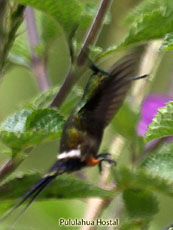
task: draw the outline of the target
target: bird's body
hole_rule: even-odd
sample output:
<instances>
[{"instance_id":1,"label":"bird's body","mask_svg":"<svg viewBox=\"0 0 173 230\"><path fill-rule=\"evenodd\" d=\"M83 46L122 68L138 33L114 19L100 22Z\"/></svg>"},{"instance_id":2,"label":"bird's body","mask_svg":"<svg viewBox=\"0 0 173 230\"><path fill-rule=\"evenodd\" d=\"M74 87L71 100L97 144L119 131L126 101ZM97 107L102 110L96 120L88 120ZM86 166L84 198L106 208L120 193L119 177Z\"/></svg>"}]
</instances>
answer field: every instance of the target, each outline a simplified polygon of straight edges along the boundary
<instances>
[{"instance_id":1,"label":"bird's body","mask_svg":"<svg viewBox=\"0 0 173 230\"><path fill-rule=\"evenodd\" d=\"M65 124L60 143L60 148L58 158L56 162L39 182L34 185L29 191L22 196L20 200L9 213L5 218L15 211L20 205L30 198L31 199L25 209L31 204L44 188L48 186L57 176L63 173L69 173L80 169L87 166L93 166L99 164L104 160L111 162L111 160L107 158L107 154L98 154L99 149L105 128L109 123L122 104L133 79L135 75L136 65L139 56L133 53L128 55L119 61L114 65L104 74L100 71L95 71L89 80L81 100L72 112Z\"/></svg>"}]
</instances>

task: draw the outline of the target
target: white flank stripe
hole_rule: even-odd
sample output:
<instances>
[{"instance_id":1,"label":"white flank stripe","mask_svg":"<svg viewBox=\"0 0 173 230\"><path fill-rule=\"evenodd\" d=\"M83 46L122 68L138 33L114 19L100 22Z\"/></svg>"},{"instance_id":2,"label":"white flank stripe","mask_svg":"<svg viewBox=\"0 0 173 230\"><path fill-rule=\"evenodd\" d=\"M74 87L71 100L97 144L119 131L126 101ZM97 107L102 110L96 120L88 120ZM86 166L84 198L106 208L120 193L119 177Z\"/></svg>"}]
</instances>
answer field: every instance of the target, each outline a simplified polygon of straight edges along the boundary
<instances>
[{"instance_id":1,"label":"white flank stripe","mask_svg":"<svg viewBox=\"0 0 173 230\"><path fill-rule=\"evenodd\" d=\"M59 159L70 158L80 158L81 154L81 151L79 150L72 150L68 152L64 152L60 154L59 154L57 158Z\"/></svg>"}]
</instances>

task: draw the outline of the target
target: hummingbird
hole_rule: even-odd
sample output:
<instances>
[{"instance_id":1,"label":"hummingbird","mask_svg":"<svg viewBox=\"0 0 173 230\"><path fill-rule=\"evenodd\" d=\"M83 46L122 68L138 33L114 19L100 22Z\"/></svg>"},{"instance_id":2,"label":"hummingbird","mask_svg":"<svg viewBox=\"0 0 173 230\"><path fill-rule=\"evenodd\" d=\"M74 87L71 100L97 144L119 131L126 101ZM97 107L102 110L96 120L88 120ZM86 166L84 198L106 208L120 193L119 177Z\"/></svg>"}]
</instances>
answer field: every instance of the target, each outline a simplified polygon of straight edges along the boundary
<instances>
[{"instance_id":1,"label":"hummingbird","mask_svg":"<svg viewBox=\"0 0 173 230\"><path fill-rule=\"evenodd\" d=\"M55 163L41 179L15 203L10 212L5 216L1 218L1 222L8 217L26 201L28 202L24 209L20 213L17 220L31 204L48 185L59 175L66 173L70 173L81 169L85 167L89 167L98 165L101 172L102 168L102 162L115 163L110 157L110 153L98 153L104 132L105 128L110 122L121 106L133 80L141 79L148 75L136 76L135 78L135 73L137 68L137 64L139 60L139 52L134 51L122 58L106 71L101 70L91 62L91 68L94 72L90 77L84 91L82 98L74 109L65 123L60 142L59 154Z\"/></svg>"}]
</instances>

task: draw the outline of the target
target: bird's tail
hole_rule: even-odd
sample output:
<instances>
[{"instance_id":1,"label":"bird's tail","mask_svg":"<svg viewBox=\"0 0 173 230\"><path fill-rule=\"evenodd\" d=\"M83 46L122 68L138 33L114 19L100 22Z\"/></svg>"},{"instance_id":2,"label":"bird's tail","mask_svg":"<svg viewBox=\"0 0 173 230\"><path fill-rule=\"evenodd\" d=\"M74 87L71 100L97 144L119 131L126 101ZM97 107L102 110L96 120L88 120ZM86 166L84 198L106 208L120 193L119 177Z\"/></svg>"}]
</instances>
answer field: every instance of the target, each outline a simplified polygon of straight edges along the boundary
<instances>
[{"instance_id":1,"label":"bird's tail","mask_svg":"<svg viewBox=\"0 0 173 230\"><path fill-rule=\"evenodd\" d=\"M11 210L3 217L0 219L0 223L4 221L14 213L25 201L29 201L28 202L26 205L20 212L15 220L14 225L24 213L31 204L39 195L56 177L58 175L53 175L49 176L49 175L42 178L28 191L21 197L11 206Z\"/></svg>"},{"instance_id":2,"label":"bird's tail","mask_svg":"<svg viewBox=\"0 0 173 230\"><path fill-rule=\"evenodd\" d=\"M32 203L47 186L58 176L56 175L64 174L62 173L66 172L66 163L65 163L61 161L57 161L44 177L43 177L28 191L22 196L13 204L12 205L10 210L6 215L1 218L0 219L0 223L4 221L9 217L21 206L26 202L27 202L26 206L22 209L15 220L14 225L24 213Z\"/></svg>"},{"instance_id":3,"label":"bird's tail","mask_svg":"<svg viewBox=\"0 0 173 230\"><path fill-rule=\"evenodd\" d=\"M11 206L11 210L4 216L1 218L0 219L0 223L4 221L14 213L20 206L26 202L28 202L25 207L21 210L17 216L13 225L14 227L14 225L24 213L32 203L47 186L53 181L54 181L57 176L67 172L67 173L78 170L85 166L83 163L81 163L79 159L68 159L66 160L58 160L50 169L47 174L43 177L28 191L21 197Z\"/></svg>"}]
</instances>

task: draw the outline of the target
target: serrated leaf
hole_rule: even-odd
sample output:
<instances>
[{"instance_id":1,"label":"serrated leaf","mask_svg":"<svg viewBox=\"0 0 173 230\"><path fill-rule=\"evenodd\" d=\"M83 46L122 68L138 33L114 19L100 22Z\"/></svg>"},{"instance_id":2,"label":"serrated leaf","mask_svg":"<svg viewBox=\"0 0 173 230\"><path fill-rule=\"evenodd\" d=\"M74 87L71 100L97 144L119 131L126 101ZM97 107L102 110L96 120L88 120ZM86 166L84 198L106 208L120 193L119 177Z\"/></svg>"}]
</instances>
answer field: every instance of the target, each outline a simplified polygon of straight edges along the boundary
<instances>
[{"instance_id":1,"label":"serrated leaf","mask_svg":"<svg viewBox=\"0 0 173 230\"><path fill-rule=\"evenodd\" d=\"M32 108L33 109L41 109L49 107L57 93L59 89L59 86L57 86L52 88L51 88L44 92L40 94L30 102L27 106ZM69 115L69 113L73 110L75 106L79 101L82 95L82 90L77 87L74 87L70 93L67 99L63 104L61 108L61 112L64 114Z\"/></svg>"},{"instance_id":2,"label":"serrated leaf","mask_svg":"<svg viewBox=\"0 0 173 230\"><path fill-rule=\"evenodd\" d=\"M111 198L114 193L110 191L106 190L90 184L86 181L78 179L70 175L60 175L62 176L58 176L56 180L49 186L48 185L47 189L37 198L40 199L65 198L81 198L94 197L98 197ZM12 199L13 200L20 197L21 196L31 188L42 176L40 173L36 172L25 173L21 172L18 172L14 174L10 178L6 179L0 187L0 200L4 200L3 201Z\"/></svg>"},{"instance_id":3,"label":"serrated leaf","mask_svg":"<svg viewBox=\"0 0 173 230\"><path fill-rule=\"evenodd\" d=\"M151 191L149 191L141 189L126 189L123 193L123 198L128 214L131 218L143 217L144 218L150 218L158 212L158 204L156 199L154 195L153 195Z\"/></svg>"},{"instance_id":4,"label":"serrated leaf","mask_svg":"<svg viewBox=\"0 0 173 230\"><path fill-rule=\"evenodd\" d=\"M173 50L173 33L170 33L166 34L166 35L164 39L163 43L160 49L163 50Z\"/></svg>"},{"instance_id":5,"label":"serrated leaf","mask_svg":"<svg viewBox=\"0 0 173 230\"><path fill-rule=\"evenodd\" d=\"M127 20L130 24L131 22L130 28L127 34L123 40L123 41L118 44L108 48L107 50L98 56L98 60L119 50L130 45L133 45L137 43L147 42L154 39L158 39L162 38L167 34L172 32L173 24L173 4L172 0L168 0L164 1L160 0L155 0L153 1L146 1L146 3L140 3L146 5L143 7L139 6L135 9L135 13L130 14L130 18L132 18L132 20ZM151 3L149 2L153 2L153 4Z\"/></svg>"},{"instance_id":6,"label":"serrated leaf","mask_svg":"<svg viewBox=\"0 0 173 230\"><path fill-rule=\"evenodd\" d=\"M162 146L162 148L157 152L155 152L146 157L146 158L142 164L142 168L143 167L154 175L159 175L159 177L166 179L172 182L173 183L173 143Z\"/></svg>"},{"instance_id":7,"label":"serrated leaf","mask_svg":"<svg viewBox=\"0 0 173 230\"><path fill-rule=\"evenodd\" d=\"M42 109L32 112L28 118L27 119L25 127L26 127L26 131L28 131L32 130L37 132L38 131L42 131L50 133L52 132L53 133L58 132L56 131L63 128L64 122L63 118L57 111L53 109L48 108L46 109Z\"/></svg>"},{"instance_id":8,"label":"serrated leaf","mask_svg":"<svg viewBox=\"0 0 173 230\"><path fill-rule=\"evenodd\" d=\"M17 112L11 116L6 119L1 125L0 129L1 131L3 130L9 132L23 133L25 130L25 124L28 117L32 112L32 110L28 109L22 109L21 111Z\"/></svg>"},{"instance_id":9,"label":"serrated leaf","mask_svg":"<svg viewBox=\"0 0 173 230\"><path fill-rule=\"evenodd\" d=\"M24 151L26 148L31 147L35 145L45 141L54 140L60 137L64 122L63 118L56 110L52 109L46 109L34 111L24 109L20 112L16 113L5 121L1 126L0 133L0 137L3 143L10 147L13 151L13 155L20 151Z\"/></svg>"},{"instance_id":10,"label":"serrated leaf","mask_svg":"<svg viewBox=\"0 0 173 230\"><path fill-rule=\"evenodd\" d=\"M80 4L78 0L70 0L66 1L62 0L41 0L37 1L33 0L14 0L17 2L24 5L29 5L50 15L55 18L56 21L61 25L68 36L74 31L79 23L81 14L81 9Z\"/></svg>"},{"instance_id":11,"label":"serrated leaf","mask_svg":"<svg viewBox=\"0 0 173 230\"><path fill-rule=\"evenodd\" d=\"M173 134L173 102L168 102L165 107L161 107L158 111L158 112L155 116L152 122L149 126L148 130L146 134L146 139L145 137L146 142L150 141L154 139L163 137L168 136L172 136Z\"/></svg>"},{"instance_id":12,"label":"serrated leaf","mask_svg":"<svg viewBox=\"0 0 173 230\"><path fill-rule=\"evenodd\" d=\"M158 175L153 174L150 172L146 170L141 168L137 169L130 169L126 167L120 167L122 168L116 169L113 173L113 175L117 184L117 185L121 190L132 189L145 189L151 191L156 191L161 192L167 194L165 195L173 196L173 185L172 181L166 179L161 177L157 174Z\"/></svg>"},{"instance_id":13,"label":"serrated leaf","mask_svg":"<svg viewBox=\"0 0 173 230\"><path fill-rule=\"evenodd\" d=\"M142 14L148 14L155 10L156 9L162 8L159 10L166 11L167 11L169 6L170 8L172 4L171 1L172 0L165 0L167 1L159 0L146 0L144 1L143 1L129 13L125 19L126 22L129 23L133 22L135 19L141 17Z\"/></svg>"}]
</instances>

